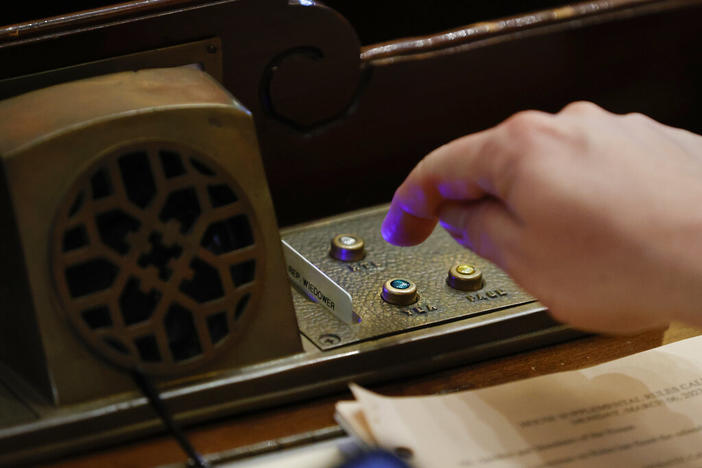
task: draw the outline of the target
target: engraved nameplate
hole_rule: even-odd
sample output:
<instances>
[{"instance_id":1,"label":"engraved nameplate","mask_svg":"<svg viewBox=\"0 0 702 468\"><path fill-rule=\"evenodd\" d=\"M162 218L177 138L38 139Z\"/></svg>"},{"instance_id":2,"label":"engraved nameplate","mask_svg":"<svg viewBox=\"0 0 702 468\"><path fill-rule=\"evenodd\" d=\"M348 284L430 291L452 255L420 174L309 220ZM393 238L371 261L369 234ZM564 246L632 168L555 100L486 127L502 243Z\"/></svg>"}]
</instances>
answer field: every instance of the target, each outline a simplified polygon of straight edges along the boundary
<instances>
[{"instance_id":1,"label":"engraved nameplate","mask_svg":"<svg viewBox=\"0 0 702 468\"><path fill-rule=\"evenodd\" d=\"M283 239L282 243L284 255L290 280L311 300L323 306L345 323L350 324L356 322L360 319L353 312L351 295L337 284L323 272L301 255Z\"/></svg>"}]
</instances>

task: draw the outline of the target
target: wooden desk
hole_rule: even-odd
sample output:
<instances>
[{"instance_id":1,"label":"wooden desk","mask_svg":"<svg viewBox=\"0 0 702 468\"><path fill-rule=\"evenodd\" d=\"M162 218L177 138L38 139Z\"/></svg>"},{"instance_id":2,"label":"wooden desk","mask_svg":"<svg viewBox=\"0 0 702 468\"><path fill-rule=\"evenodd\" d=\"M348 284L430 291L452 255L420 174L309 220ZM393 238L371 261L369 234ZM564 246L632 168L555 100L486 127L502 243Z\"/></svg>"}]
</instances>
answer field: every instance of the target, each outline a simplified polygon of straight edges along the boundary
<instances>
[{"instance_id":1,"label":"wooden desk","mask_svg":"<svg viewBox=\"0 0 702 468\"><path fill-rule=\"evenodd\" d=\"M389 395L415 395L459 391L489 386L541 375L586 367L700 334L701 330L673 323L668 329L624 337L592 336L557 345L418 377L403 382L392 382L371 387L378 392ZM334 405L338 400L351 398L348 392L300 404L290 405L228 419L189 429L187 434L194 446L204 455L336 425L333 419ZM46 465L45 468L131 467L154 466L185 461L185 457L173 439L163 436L72 457Z\"/></svg>"}]
</instances>

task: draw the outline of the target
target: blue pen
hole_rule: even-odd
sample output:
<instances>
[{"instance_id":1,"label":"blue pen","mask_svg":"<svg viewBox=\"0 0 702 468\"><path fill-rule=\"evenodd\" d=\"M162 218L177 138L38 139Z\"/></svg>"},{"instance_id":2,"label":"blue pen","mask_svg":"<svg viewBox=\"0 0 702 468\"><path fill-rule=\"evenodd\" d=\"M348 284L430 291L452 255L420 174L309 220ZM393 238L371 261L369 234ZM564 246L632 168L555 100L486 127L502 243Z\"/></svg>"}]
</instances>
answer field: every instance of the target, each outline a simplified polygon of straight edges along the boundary
<instances>
[{"instance_id":1,"label":"blue pen","mask_svg":"<svg viewBox=\"0 0 702 468\"><path fill-rule=\"evenodd\" d=\"M400 458L390 452L382 450L373 450L356 456L338 467L336 468L410 468L409 465Z\"/></svg>"}]
</instances>

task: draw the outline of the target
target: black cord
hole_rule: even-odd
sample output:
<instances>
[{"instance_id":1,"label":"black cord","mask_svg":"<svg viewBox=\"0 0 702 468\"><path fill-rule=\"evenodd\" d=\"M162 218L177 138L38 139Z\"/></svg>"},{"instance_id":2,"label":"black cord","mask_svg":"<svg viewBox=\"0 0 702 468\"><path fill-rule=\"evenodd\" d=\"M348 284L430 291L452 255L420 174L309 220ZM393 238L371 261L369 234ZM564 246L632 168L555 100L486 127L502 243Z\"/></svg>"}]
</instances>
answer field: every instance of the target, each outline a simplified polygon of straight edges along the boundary
<instances>
[{"instance_id":1,"label":"black cord","mask_svg":"<svg viewBox=\"0 0 702 468\"><path fill-rule=\"evenodd\" d=\"M185 436L176 425L169 411L165 406L156 389L146 375L137 369L132 369L131 374L136 384L147 399L163 423L166 428L177 441L180 446L190 459L188 465L199 468L211 468L211 466L193 447Z\"/></svg>"}]
</instances>

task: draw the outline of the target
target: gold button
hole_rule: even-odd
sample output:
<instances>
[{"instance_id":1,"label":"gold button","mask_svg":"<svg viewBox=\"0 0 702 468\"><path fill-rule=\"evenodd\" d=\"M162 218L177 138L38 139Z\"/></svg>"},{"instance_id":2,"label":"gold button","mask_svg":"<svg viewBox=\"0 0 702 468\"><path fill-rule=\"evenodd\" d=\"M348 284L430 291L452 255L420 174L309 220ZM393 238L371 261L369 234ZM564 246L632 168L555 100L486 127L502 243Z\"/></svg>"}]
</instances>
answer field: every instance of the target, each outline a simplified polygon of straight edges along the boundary
<instances>
[{"instance_id":1,"label":"gold button","mask_svg":"<svg viewBox=\"0 0 702 468\"><path fill-rule=\"evenodd\" d=\"M348 262L360 260L365 257L364 243L363 239L356 235L350 234L340 234L332 238L330 256L339 260Z\"/></svg>"},{"instance_id":2,"label":"gold button","mask_svg":"<svg viewBox=\"0 0 702 468\"><path fill-rule=\"evenodd\" d=\"M447 279L447 284L454 289L465 291L475 291L481 289L484 284L482 273L477 267L469 264L459 264L452 267L449 271Z\"/></svg>"},{"instance_id":3,"label":"gold button","mask_svg":"<svg viewBox=\"0 0 702 468\"><path fill-rule=\"evenodd\" d=\"M385 282L381 295L382 299L389 303L396 305L408 305L417 301L419 297L417 293L416 285L411 281L403 278L394 278Z\"/></svg>"}]
</instances>

